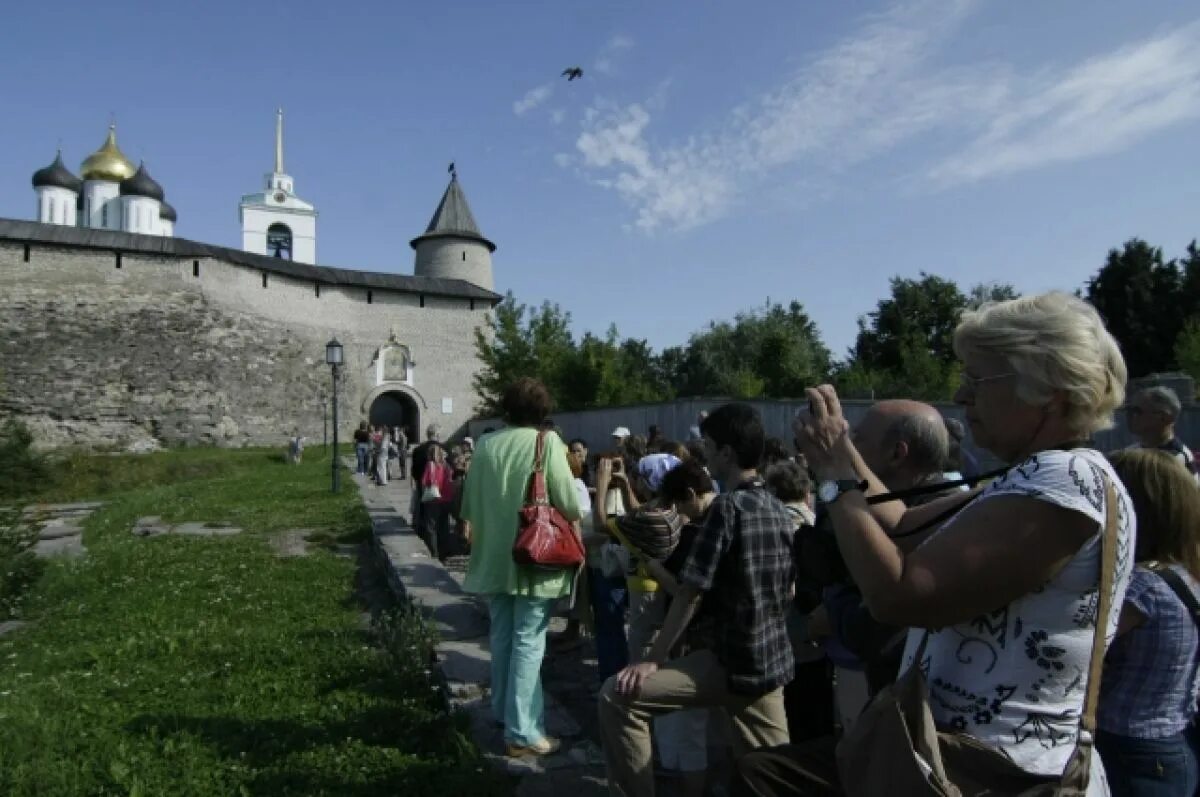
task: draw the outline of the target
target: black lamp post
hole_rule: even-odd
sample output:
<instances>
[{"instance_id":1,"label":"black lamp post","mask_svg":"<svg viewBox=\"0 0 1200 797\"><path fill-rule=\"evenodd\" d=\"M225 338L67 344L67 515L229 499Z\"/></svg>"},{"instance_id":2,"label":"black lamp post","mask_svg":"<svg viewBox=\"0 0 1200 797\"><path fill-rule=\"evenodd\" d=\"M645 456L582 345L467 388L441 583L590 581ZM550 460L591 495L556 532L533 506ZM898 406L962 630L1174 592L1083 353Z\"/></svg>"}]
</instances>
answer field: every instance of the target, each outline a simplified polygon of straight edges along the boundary
<instances>
[{"instance_id":1,"label":"black lamp post","mask_svg":"<svg viewBox=\"0 0 1200 797\"><path fill-rule=\"evenodd\" d=\"M338 381L343 360L343 346L334 338L326 345L326 361L331 367L333 385L331 394L332 406L333 446L332 465L332 491L336 494L339 490L338 435Z\"/></svg>"}]
</instances>

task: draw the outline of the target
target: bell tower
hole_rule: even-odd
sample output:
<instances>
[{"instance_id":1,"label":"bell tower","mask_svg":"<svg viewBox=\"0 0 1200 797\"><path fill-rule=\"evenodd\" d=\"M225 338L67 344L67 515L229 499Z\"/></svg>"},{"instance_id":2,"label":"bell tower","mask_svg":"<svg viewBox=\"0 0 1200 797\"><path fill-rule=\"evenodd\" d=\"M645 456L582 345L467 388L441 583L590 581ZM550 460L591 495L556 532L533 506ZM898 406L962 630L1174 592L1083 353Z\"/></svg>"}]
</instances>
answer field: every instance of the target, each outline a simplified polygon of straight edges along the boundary
<instances>
[{"instance_id":1,"label":"bell tower","mask_svg":"<svg viewBox=\"0 0 1200 797\"><path fill-rule=\"evenodd\" d=\"M239 205L239 214L243 235L243 250L250 252L312 264L316 264L316 213L315 206L295 196L293 178L284 171L283 128L283 108L277 111L275 137L274 170L264 176L265 191L243 196Z\"/></svg>"}]
</instances>

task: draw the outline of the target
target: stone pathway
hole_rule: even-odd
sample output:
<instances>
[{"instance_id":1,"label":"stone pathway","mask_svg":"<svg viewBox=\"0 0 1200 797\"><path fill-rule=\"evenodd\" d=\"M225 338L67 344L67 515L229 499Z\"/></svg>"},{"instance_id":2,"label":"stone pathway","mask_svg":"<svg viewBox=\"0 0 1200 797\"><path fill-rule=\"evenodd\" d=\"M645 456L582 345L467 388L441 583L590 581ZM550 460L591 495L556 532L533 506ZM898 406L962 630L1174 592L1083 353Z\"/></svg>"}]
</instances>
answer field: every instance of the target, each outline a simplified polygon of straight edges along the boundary
<instances>
[{"instance_id":1,"label":"stone pathway","mask_svg":"<svg viewBox=\"0 0 1200 797\"><path fill-rule=\"evenodd\" d=\"M547 732L563 740L563 749L557 754L538 761L516 761L503 756L502 731L495 726L490 709L490 657L487 634L488 618L485 604L461 590L469 557L449 557L444 565L433 559L410 526L411 483L394 481L378 488L365 477L354 476L373 524L375 549L382 559L393 591L420 604L443 640L435 647L453 705L468 712L475 742L494 765L520 777L517 797L600 797L608 795L596 711L596 696L599 690L594 645L590 638L573 650L558 653L548 645L542 669ZM709 796L727 795L724 785L731 772L729 729L721 714L713 712L709 725ZM661 797L676 795L675 782L667 777L657 779L657 794ZM552 634L565 629L565 619L555 616L549 625ZM346 467L353 474L354 458L345 458Z\"/></svg>"},{"instance_id":2,"label":"stone pathway","mask_svg":"<svg viewBox=\"0 0 1200 797\"><path fill-rule=\"evenodd\" d=\"M420 605L443 639L436 650L453 705L470 715L474 739L492 764L522 778L516 793L522 797L547 797L570 792L573 797L600 797L608 794L595 720L595 660L589 644L567 654L548 653L543 668L547 733L563 740L563 750L540 760L517 760L504 757L502 731L495 726L490 709L490 656L488 648L488 615L482 601L461 591L467 557L451 557L444 566L431 556L409 525L411 492L410 482L393 481L379 488L361 476L354 476L374 527L375 546L387 564L388 578L393 590ZM555 617L550 630L561 630L564 622ZM348 468L353 473L354 460L346 459Z\"/></svg>"},{"instance_id":3,"label":"stone pathway","mask_svg":"<svg viewBox=\"0 0 1200 797\"><path fill-rule=\"evenodd\" d=\"M37 529L37 540L33 547L34 554L43 558L54 556L80 557L87 553L82 541L82 524L102 503L97 501L59 504L37 504L28 506L22 511L21 522Z\"/></svg>"},{"instance_id":4,"label":"stone pathway","mask_svg":"<svg viewBox=\"0 0 1200 797\"><path fill-rule=\"evenodd\" d=\"M213 522L197 521L174 524L166 523L158 516L147 516L138 519L131 530L132 535L140 537L153 537L169 534L198 537L217 537L230 536L242 533L242 529L225 522Z\"/></svg>"},{"instance_id":5,"label":"stone pathway","mask_svg":"<svg viewBox=\"0 0 1200 797\"><path fill-rule=\"evenodd\" d=\"M274 551L276 556L282 558L299 557L308 556L308 549L307 536L312 533L314 529L293 529L271 535L267 540Z\"/></svg>"}]
</instances>

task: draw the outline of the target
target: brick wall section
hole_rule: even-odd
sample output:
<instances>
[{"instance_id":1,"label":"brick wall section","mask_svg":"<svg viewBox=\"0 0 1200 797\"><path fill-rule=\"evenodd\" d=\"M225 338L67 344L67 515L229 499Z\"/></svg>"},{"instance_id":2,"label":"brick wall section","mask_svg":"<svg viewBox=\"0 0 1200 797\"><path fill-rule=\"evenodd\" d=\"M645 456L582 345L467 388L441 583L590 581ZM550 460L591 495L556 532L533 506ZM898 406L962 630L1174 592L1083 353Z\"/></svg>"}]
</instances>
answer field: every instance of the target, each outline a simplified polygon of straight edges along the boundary
<instances>
[{"instance_id":1,"label":"brick wall section","mask_svg":"<svg viewBox=\"0 0 1200 797\"><path fill-rule=\"evenodd\" d=\"M374 355L394 331L417 361L411 394L417 399L422 427L436 420L447 434L463 433L475 403L470 381L477 369L473 330L485 320L487 301L425 296L381 289L373 289L371 305L365 288L322 285L319 298L312 282L272 273L263 288L261 271L217 259L199 259L199 277L193 276L193 259L123 253L119 270L115 252L31 244L27 263L22 242L0 241L0 415L15 415L31 427L41 447L54 448L77 444L99 447L163 444L279 445L297 426L313 440L322 437L322 402L332 381L324 359L324 344L335 335L346 347L341 432L346 435L365 414L364 400L375 385ZM442 414L442 398L452 398L453 413Z\"/></svg>"}]
</instances>

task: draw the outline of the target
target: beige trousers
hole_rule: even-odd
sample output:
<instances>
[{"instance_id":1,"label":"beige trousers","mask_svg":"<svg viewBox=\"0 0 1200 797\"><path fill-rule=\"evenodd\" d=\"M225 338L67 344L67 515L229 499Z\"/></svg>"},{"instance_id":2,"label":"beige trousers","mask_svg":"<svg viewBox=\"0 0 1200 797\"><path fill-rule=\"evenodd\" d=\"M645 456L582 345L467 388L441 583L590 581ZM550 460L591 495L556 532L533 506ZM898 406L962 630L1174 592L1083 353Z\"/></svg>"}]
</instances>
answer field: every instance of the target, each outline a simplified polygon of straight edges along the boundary
<instances>
[{"instance_id":1,"label":"beige trousers","mask_svg":"<svg viewBox=\"0 0 1200 797\"><path fill-rule=\"evenodd\" d=\"M729 691L726 672L712 651L705 650L668 662L644 682L639 698L623 698L616 693L616 676L607 680L599 696L599 725L606 759L610 792L618 797L653 797L655 791L652 761L651 725L653 717L682 709L708 707L725 709L734 727L734 756L738 757L753 749L789 743L782 688L755 697Z\"/></svg>"}]
</instances>

